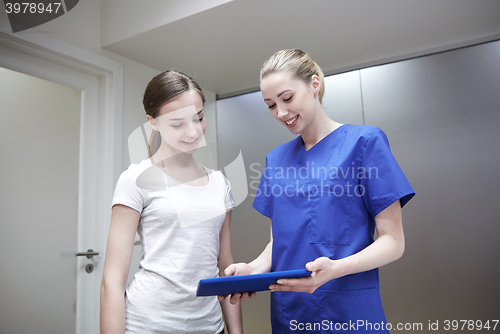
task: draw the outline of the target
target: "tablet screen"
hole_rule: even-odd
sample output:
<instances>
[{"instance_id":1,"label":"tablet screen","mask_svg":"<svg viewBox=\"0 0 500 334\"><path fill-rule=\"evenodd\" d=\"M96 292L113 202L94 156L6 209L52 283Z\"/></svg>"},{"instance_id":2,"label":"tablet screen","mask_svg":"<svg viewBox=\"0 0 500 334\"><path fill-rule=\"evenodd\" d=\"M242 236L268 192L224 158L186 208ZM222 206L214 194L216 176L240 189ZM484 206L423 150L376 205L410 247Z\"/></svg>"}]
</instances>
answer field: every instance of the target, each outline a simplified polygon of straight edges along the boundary
<instances>
[{"instance_id":1,"label":"tablet screen","mask_svg":"<svg viewBox=\"0 0 500 334\"><path fill-rule=\"evenodd\" d=\"M301 269L297 270L292 270L250 275L230 276L203 279L199 281L196 295L199 296L227 295L239 292L252 292L269 290L269 284L275 284L279 278L292 278L305 277L311 275L311 272L305 269Z\"/></svg>"}]
</instances>

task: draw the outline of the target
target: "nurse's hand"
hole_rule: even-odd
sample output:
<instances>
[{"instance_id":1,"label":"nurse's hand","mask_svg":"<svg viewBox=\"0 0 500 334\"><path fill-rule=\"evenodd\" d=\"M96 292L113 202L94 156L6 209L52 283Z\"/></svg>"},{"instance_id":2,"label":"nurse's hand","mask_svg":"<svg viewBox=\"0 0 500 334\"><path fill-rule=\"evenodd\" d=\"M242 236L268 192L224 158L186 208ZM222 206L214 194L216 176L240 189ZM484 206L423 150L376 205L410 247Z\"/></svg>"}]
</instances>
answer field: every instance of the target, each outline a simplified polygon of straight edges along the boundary
<instances>
[{"instance_id":1,"label":"nurse's hand","mask_svg":"<svg viewBox=\"0 0 500 334\"><path fill-rule=\"evenodd\" d=\"M310 276L301 278L279 279L277 284L270 285L270 291L289 291L313 293L318 288L332 279L342 276L336 269L335 261L325 257L320 257L314 261L306 264L306 269L313 272Z\"/></svg>"},{"instance_id":2,"label":"nurse's hand","mask_svg":"<svg viewBox=\"0 0 500 334\"><path fill-rule=\"evenodd\" d=\"M233 264L227 267L224 272L225 276L231 276L246 275L255 274L254 268L249 265L250 264L244 263L240 263L236 264ZM245 292L241 293L236 293L231 295L230 300L230 304L236 304L239 300L244 301L248 298L254 298L257 294L254 292ZM219 295L218 298L220 302L224 301L229 295Z\"/></svg>"}]
</instances>

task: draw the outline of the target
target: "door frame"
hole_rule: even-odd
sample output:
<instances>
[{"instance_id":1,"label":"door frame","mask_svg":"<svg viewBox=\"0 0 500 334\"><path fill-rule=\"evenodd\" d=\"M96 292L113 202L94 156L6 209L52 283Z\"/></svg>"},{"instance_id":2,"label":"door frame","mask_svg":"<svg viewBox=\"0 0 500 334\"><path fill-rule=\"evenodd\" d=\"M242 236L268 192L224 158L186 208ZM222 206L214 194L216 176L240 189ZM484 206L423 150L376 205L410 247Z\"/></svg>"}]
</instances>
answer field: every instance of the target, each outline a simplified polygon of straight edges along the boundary
<instances>
[{"instance_id":1,"label":"door frame","mask_svg":"<svg viewBox=\"0 0 500 334\"><path fill-rule=\"evenodd\" d=\"M38 32L24 31L13 34L7 19L0 17L0 66L40 78L77 88L82 91L81 101L80 140L78 194L78 236L77 243L78 251L85 251L90 248L101 253L91 260L95 267L93 274L86 274L84 267L90 261L84 257L78 257L77 270L76 334L99 333L99 296L110 217L110 206L115 182L122 171L123 75L123 64Z\"/></svg>"}]
</instances>

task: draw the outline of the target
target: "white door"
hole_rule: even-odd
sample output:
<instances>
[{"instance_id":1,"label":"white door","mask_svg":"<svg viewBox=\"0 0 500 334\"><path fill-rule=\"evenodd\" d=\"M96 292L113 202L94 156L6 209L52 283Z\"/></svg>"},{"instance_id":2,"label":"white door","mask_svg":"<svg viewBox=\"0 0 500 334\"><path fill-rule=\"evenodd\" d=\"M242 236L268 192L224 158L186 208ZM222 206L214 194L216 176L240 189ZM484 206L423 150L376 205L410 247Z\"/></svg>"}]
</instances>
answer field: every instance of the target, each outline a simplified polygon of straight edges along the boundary
<instances>
[{"instance_id":1,"label":"white door","mask_svg":"<svg viewBox=\"0 0 500 334\"><path fill-rule=\"evenodd\" d=\"M0 310L0 333L63 333L90 334L99 332L99 291L110 215L114 162L121 146L116 151L113 143L117 143L116 133L111 126L113 122L112 107L106 104L101 108L103 79L0 45L0 66L32 74L37 78L23 77L42 85L38 78L49 79L51 87L61 90L48 97L43 89L30 89L28 82L23 82L19 93L9 92L15 86L12 77L0 86L5 102L0 101L1 142L0 147L0 197ZM90 259L84 256L76 257L76 253L86 251L90 248L100 253ZM93 273L86 273L87 264L94 264ZM13 72L4 70L1 74L15 76Z\"/></svg>"},{"instance_id":2,"label":"white door","mask_svg":"<svg viewBox=\"0 0 500 334\"><path fill-rule=\"evenodd\" d=\"M79 154L81 90L5 69L0 68L0 177L1 181L0 200L1 223L0 228L0 271L0 333L75 333L76 324L77 275L81 274L83 268L77 268L77 259L78 221Z\"/></svg>"}]
</instances>

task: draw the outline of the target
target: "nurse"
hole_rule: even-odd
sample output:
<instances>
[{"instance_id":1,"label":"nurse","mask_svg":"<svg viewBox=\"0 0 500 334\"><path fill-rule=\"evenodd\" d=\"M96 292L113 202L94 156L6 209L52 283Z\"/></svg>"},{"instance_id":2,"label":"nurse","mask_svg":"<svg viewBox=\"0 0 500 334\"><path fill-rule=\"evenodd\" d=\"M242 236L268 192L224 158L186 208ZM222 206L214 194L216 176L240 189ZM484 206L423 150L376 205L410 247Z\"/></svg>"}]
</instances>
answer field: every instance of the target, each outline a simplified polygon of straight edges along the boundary
<instances>
[{"instance_id":1,"label":"nurse","mask_svg":"<svg viewBox=\"0 0 500 334\"><path fill-rule=\"evenodd\" d=\"M305 52L296 49L280 50L264 63L260 75L260 86L263 97L273 117L298 137L273 149L266 157L266 166L253 205L255 209L271 220L271 240L260 256L250 263L233 264L224 271L226 275L251 274L305 268L313 273L307 278L283 279L271 287L271 317L273 333L323 332L387 333L387 324L380 298L378 268L401 257L405 248L401 209L415 194L391 152L386 134L378 127L341 124L328 117L321 104L324 91L323 71ZM255 292L231 295L231 303L254 297ZM375 230L379 236L374 239Z\"/></svg>"}]
</instances>

